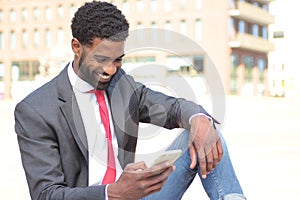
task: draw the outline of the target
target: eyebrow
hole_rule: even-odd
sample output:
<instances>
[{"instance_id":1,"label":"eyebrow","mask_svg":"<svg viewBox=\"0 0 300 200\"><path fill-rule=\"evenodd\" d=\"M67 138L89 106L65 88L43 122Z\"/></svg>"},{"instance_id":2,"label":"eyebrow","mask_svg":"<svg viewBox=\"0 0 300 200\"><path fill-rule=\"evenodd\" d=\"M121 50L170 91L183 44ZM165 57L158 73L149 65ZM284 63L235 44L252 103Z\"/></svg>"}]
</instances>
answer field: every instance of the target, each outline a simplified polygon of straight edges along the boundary
<instances>
[{"instance_id":1,"label":"eyebrow","mask_svg":"<svg viewBox=\"0 0 300 200\"><path fill-rule=\"evenodd\" d=\"M111 58L106 56L100 55L94 55L95 58L100 58L104 59L102 58L109 59ZM125 56L125 54L123 54L120 56L115 58L115 59L119 59Z\"/></svg>"},{"instance_id":2,"label":"eyebrow","mask_svg":"<svg viewBox=\"0 0 300 200\"><path fill-rule=\"evenodd\" d=\"M126 54L122 54L122 55L116 58L117 59L123 58L125 55Z\"/></svg>"}]
</instances>

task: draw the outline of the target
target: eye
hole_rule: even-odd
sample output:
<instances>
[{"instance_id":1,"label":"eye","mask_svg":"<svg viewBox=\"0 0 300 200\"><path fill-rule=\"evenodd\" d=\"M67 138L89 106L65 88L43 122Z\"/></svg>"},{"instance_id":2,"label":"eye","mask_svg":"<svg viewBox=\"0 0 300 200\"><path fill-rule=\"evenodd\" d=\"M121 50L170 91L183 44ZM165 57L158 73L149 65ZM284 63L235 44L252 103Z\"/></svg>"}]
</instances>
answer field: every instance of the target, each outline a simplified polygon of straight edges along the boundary
<instances>
[{"instance_id":1,"label":"eye","mask_svg":"<svg viewBox=\"0 0 300 200\"><path fill-rule=\"evenodd\" d=\"M124 60L121 58L116 58L114 62L122 62Z\"/></svg>"},{"instance_id":2,"label":"eye","mask_svg":"<svg viewBox=\"0 0 300 200\"><path fill-rule=\"evenodd\" d=\"M100 63L107 62L108 60L108 58L102 57L101 58L98 57L97 56L96 61Z\"/></svg>"}]
</instances>

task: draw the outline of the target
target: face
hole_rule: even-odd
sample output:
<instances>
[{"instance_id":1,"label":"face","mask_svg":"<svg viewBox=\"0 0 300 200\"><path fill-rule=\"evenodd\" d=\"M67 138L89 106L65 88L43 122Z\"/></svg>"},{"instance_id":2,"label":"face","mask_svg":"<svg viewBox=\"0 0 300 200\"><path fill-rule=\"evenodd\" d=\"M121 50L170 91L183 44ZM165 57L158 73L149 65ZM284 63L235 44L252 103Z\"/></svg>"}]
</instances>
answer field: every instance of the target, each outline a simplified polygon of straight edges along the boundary
<instances>
[{"instance_id":1,"label":"face","mask_svg":"<svg viewBox=\"0 0 300 200\"><path fill-rule=\"evenodd\" d=\"M76 38L72 38L72 48L75 55L73 66L75 73L81 78L87 82L95 88L95 89L104 90L108 88L112 78L119 68L121 68L122 63L122 59L124 55L124 41L117 42L104 39L94 38L92 45L84 45L80 44Z\"/></svg>"}]
</instances>

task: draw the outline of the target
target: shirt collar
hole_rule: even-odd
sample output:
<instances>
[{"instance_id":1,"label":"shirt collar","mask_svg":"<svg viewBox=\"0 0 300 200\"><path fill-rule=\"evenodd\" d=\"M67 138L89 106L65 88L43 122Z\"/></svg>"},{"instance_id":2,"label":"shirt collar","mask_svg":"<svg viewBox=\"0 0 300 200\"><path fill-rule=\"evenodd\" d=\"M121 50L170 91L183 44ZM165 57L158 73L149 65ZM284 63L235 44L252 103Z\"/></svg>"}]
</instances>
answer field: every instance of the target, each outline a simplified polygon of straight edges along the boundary
<instances>
[{"instance_id":1,"label":"shirt collar","mask_svg":"<svg viewBox=\"0 0 300 200\"><path fill-rule=\"evenodd\" d=\"M72 62L70 62L68 66L68 75L70 82L73 87L74 88L80 92L85 93L94 89L91 85L82 79L78 76L77 75L74 70L72 66Z\"/></svg>"}]
</instances>

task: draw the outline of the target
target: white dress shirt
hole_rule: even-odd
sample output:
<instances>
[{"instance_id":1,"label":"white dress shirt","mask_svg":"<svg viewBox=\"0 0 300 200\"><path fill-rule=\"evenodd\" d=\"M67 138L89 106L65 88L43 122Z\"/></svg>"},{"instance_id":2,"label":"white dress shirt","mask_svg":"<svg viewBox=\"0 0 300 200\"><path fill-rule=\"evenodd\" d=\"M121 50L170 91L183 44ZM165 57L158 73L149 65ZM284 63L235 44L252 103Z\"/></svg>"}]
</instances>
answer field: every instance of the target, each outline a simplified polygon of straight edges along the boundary
<instances>
[{"instance_id":1,"label":"white dress shirt","mask_svg":"<svg viewBox=\"0 0 300 200\"><path fill-rule=\"evenodd\" d=\"M72 66L72 62L70 62L68 68L68 74L79 108L85 129L87 137L88 148L89 156L89 177L88 181L89 185L96 185L101 184L107 168L107 158L108 150L107 143L105 135L105 129L101 120L97 99L94 93L88 92L94 89L90 84L86 82L76 75L74 71ZM113 126L112 121L110 106L109 107L106 93L104 93L109 113L110 128L112 135L112 142L114 150L115 159L116 167L116 181L122 173L122 169L119 162L117 158L118 154L118 143L115 135Z\"/></svg>"},{"instance_id":2,"label":"white dress shirt","mask_svg":"<svg viewBox=\"0 0 300 200\"><path fill-rule=\"evenodd\" d=\"M94 89L90 84L86 82L76 75L74 71L72 66L72 62L70 62L68 68L68 74L79 108L85 129L87 137L89 156L89 185L97 185L101 184L107 168L107 155L108 151L106 138L105 135L105 129L101 121L98 104L95 94L88 92ZM115 159L116 167L116 179L117 181L122 172L122 169L119 162L117 158L118 154L118 144L112 123L111 110L108 102L106 93L104 93L109 113L109 117L110 125L112 136L112 142L114 150ZM189 118L189 123L193 117L199 115L203 115L209 118L213 123L213 120L208 116L202 113L197 114L193 115ZM106 199L108 199L107 194L107 186L106 189Z\"/></svg>"}]
</instances>

